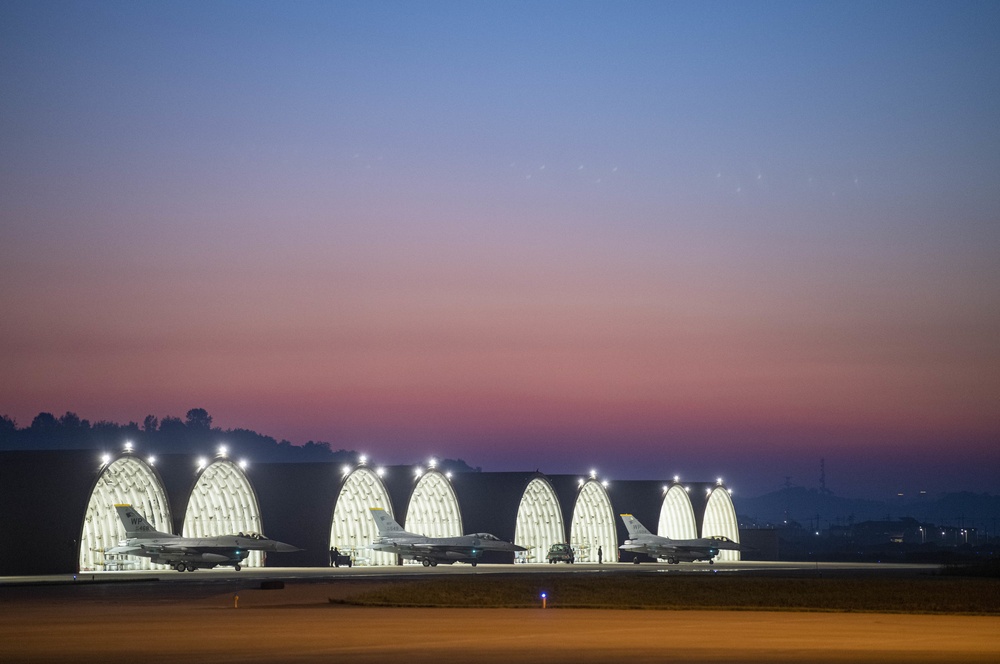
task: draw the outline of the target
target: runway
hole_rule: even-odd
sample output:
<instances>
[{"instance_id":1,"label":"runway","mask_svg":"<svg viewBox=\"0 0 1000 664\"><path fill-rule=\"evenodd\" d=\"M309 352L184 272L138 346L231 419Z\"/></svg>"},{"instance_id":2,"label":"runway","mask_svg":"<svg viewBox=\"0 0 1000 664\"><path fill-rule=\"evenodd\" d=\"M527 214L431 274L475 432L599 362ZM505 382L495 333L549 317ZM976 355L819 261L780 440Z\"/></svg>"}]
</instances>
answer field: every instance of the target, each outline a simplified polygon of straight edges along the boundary
<instances>
[{"instance_id":1,"label":"runway","mask_svg":"<svg viewBox=\"0 0 1000 664\"><path fill-rule=\"evenodd\" d=\"M856 574L919 574L936 571L941 566L928 564L743 561L671 565L664 563L647 563L636 565L630 563L580 564L563 564L471 565L459 563L428 568L418 565L366 567L279 567L245 568L238 572L229 567L181 573L171 569L147 571L82 572L75 574L0 577L0 588L6 585L131 582L154 580L168 582L244 581L250 580L318 581L343 579L422 577L430 578L453 575L512 574L599 574L767 574L798 575L851 573Z\"/></svg>"}]
</instances>

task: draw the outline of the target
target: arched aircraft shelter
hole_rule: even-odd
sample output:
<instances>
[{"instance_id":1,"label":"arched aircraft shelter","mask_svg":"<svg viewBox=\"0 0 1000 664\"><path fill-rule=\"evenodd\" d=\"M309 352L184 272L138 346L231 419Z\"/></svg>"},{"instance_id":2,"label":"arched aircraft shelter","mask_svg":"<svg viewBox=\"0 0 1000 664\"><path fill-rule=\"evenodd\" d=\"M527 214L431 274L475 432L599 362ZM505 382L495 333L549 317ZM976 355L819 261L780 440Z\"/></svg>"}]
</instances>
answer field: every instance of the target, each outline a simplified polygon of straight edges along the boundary
<instances>
[{"instance_id":1,"label":"arched aircraft shelter","mask_svg":"<svg viewBox=\"0 0 1000 664\"><path fill-rule=\"evenodd\" d=\"M598 562L598 547L602 548L604 560L611 562L617 560L618 548L614 511L605 486L595 478L580 480L581 484L575 503L571 525L569 542L575 551L579 562Z\"/></svg>"},{"instance_id":2,"label":"arched aircraft shelter","mask_svg":"<svg viewBox=\"0 0 1000 664\"><path fill-rule=\"evenodd\" d=\"M674 539L694 539L698 537L695 514L689 494L689 490L679 483L675 482L665 489L657 530L657 535Z\"/></svg>"},{"instance_id":3,"label":"arched aircraft shelter","mask_svg":"<svg viewBox=\"0 0 1000 664\"><path fill-rule=\"evenodd\" d=\"M716 486L709 488L705 508L702 526L702 537L723 536L739 544L739 533L738 522L730 492L720 482ZM740 552L733 550L721 550L716 559L720 561L740 561Z\"/></svg>"},{"instance_id":4,"label":"arched aircraft shelter","mask_svg":"<svg viewBox=\"0 0 1000 664\"><path fill-rule=\"evenodd\" d=\"M515 526L514 542L529 549L525 552L524 561L530 563L546 563L546 555L552 544L565 541L565 526L558 498L554 489L549 481L542 477L535 477L527 484L518 507Z\"/></svg>"},{"instance_id":5,"label":"arched aircraft shelter","mask_svg":"<svg viewBox=\"0 0 1000 664\"><path fill-rule=\"evenodd\" d=\"M171 513L165 489L158 475L147 461L126 453L106 463L98 476L88 502L80 543L79 570L103 570L125 564L125 560L118 561L105 557L104 550L115 546L126 537L125 530L114 508L116 504L130 503L143 513L151 525L162 531L171 532ZM127 560L128 567L136 569L163 569L163 565L153 565L148 558L130 556Z\"/></svg>"},{"instance_id":6,"label":"arched aircraft shelter","mask_svg":"<svg viewBox=\"0 0 1000 664\"><path fill-rule=\"evenodd\" d=\"M238 464L225 458L220 458L201 468L188 500L181 534L186 537L212 537L238 533L262 533L263 529L257 496L244 471L245 464ZM262 567L264 563L263 552L251 551L242 566L247 567Z\"/></svg>"},{"instance_id":7,"label":"arched aircraft shelter","mask_svg":"<svg viewBox=\"0 0 1000 664\"><path fill-rule=\"evenodd\" d=\"M410 497L405 522L403 526L405 530L431 537L456 537L462 535L463 528L461 510L454 490L448 477L436 469L424 470L418 467L415 471L417 480Z\"/></svg>"},{"instance_id":8,"label":"arched aircraft shelter","mask_svg":"<svg viewBox=\"0 0 1000 664\"><path fill-rule=\"evenodd\" d=\"M396 561L395 554L366 549L378 537L375 523L369 511L370 507L380 507L394 518L393 507L389 494L379 475L379 471L363 466L348 469L334 506L330 538L330 546L335 547L346 555L351 555L356 563L374 565L393 565Z\"/></svg>"}]
</instances>

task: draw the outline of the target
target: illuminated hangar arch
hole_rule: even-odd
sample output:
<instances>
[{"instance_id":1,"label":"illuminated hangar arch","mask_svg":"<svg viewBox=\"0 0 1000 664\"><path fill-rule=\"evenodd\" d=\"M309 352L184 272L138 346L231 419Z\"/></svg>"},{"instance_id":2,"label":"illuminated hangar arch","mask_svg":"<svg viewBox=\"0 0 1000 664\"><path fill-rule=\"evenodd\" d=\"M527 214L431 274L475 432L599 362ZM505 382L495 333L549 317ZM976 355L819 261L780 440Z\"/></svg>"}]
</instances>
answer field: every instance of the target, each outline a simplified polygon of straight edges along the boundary
<instances>
[{"instance_id":1,"label":"illuminated hangar arch","mask_svg":"<svg viewBox=\"0 0 1000 664\"><path fill-rule=\"evenodd\" d=\"M448 478L441 472L433 469L425 471L419 468L415 471L419 477L410 497L406 518L403 526L405 530L431 537L457 537L462 535L462 517L456 494Z\"/></svg>"},{"instance_id":2,"label":"illuminated hangar arch","mask_svg":"<svg viewBox=\"0 0 1000 664\"><path fill-rule=\"evenodd\" d=\"M125 530L114 508L115 504L130 504L140 510L154 528L166 532L172 531L170 508L165 489L159 477L150 464L135 456L126 453L107 464L99 474L89 499L80 543L79 570L106 570L110 561L105 559L104 550L113 547L126 538ZM128 557L135 569L164 569L163 565L154 565L146 557Z\"/></svg>"},{"instance_id":3,"label":"illuminated hangar arch","mask_svg":"<svg viewBox=\"0 0 1000 664\"><path fill-rule=\"evenodd\" d=\"M246 475L242 465L221 457L201 469L188 499L182 530L183 537L212 537L240 533L263 533L258 498ZM247 567L264 567L264 557L262 551L251 551L242 566Z\"/></svg>"},{"instance_id":4,"label":"illuminated hangar arch","mask_svg":"<svg viewBox=\"0 0 1000 664\"><path fill-rule=\"evenodd\" d=\"M374 542L377 536L377 531L374 520L369 511L370 507L380 507L394 518L389 494L378 473L369 468L362 466L348 471L335 502L330 537L330 547L336 547L343 553L352 556L357 563L366 560L369 565L393 565L396 561L396 555L392 553L364 549Z\"/></svg>"},{"instance_id":5,"label":"illuminated hangar arch","mask_svg":"<svg viewBox=\"0 0 1000 664\"><path fill-rule=\"evenodd\" d=\"M577 496L570 531L570 542L577 554L577 559L582 562L595 562L598 558L598 547L602 547L603 559L610 562L617 561L618 549L614 510L604 485L595 479L589 479L582 484Z\"/></svg>"},{"instance_id":6,"label":"illuminated hangar arch","mask_svg":"<svg viewBox=\"0 0 1000 664\"><path fill-rule=\"evenodd\" d=\"M661 507L657 531L658 535L675 539L694 539L698 537L695 513L687 488L676 482L667 488Z\"/></svg>"},{"instance_id":7,"label":"illuminated hangar arch","mask_svg":"<svg viewBox=\"0 0 1000 664\"><path fill-rule=\"evenodd\" d=\"M514 542L527 548L526 561L534 563L545 563L548 550L553 544L565 541L565 526L557 495L549 481L540 477L535 477L526 486L519 504L516 519Z\"/></svg>"},{"instance_id":8,"label":"illuminated hangar arch","mask_svg":"<svg viewBox=\"0 0 1000 664\"><path fill-rule=\"evenodd\" d=\"M708 489L708 496L704 514L701 537L723 536L735 542L739 543L739 531L737 517L730 493L723 485L719 484ZM732 550L721 550L716 559L720 561L740 561L740 552Z\"/></svg>"}]
</instances>

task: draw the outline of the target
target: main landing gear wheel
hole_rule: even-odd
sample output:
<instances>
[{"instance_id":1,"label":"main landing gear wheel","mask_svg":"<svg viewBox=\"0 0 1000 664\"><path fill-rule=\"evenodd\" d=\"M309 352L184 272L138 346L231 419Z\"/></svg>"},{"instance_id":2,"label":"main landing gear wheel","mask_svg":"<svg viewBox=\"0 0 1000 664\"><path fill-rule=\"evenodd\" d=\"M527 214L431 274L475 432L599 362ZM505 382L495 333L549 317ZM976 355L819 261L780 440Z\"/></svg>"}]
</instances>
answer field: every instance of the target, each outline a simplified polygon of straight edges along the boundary
<instances>
[{"instance_id":1,"label":"main landing gear wheel","mask_svg":"<svg viewBox=\"0 0 1000 664\"><path fill-rule=\"evenodd\" d=\"M634 557L636 558L633 558L633 564L637 565L640 564L640 559L639 561L638 557Z\"/></svg>"},{"instance_id":2,"label":"main landing gear wheel","mask_svg":"<svg viewBox=\"0 0 1000 664\"><path fill-rule=\"evenodd\" d=\"M196 571L196 567L193 563L188 563L186 566L187 571L192 572Z\"/></svg>"},{"instance_id":3,"label":"main landing gear wheel","mask_svg":"<svg viewBox=\"0 0 1000 664\"><path fill-rule=\"evenodd\" d=\"M235 564L234 566L234 570L238 572L239 571L241 570L241 565L239 564Z\"/></svg>"},{"instance_id":4,"label":"main landing gear wheel","mask_svg":"<svg viewBox=\"0 0 1000 664\"><path fill-rule=\"evenodd\" d=\"M432 564L431 563L430 561L425 559L425 560L421 561L424 567L428 567Z\"/></svg>"},{"instance_id":5,"label":"main landing gear wheel","mask_svg":"<svg viewBox=\"0 0 1000 664\"><path fill-rule=\"evenodd\" d=\"M471 564L471 566L475 567L477 566L477 562L476 561L472 561Z\"/></svg>"},{"instance_id":6,"label":"main landing gear wheel","mask_svg":"<svg viewBox=\"0 0 1000 664\"><path fill-rule=\"evenodd\" d=\"M173 567L179 572L183 572L187 569L184 563L178 563Z\"/></svg>"}]
</instances>

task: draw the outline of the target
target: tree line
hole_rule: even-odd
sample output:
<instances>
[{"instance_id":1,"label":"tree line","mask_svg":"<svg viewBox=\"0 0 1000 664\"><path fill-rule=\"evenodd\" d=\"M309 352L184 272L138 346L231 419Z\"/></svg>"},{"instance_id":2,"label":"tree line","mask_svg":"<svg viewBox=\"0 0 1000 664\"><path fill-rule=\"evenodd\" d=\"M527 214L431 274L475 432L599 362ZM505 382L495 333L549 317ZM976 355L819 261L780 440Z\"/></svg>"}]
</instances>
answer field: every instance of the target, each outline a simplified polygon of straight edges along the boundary
<instances>
[{"instance_id":1,"label":"tree line","mask_svg":"<svg viewBox=\"0 0 1000 664\"><path fill-rule=\"evenodd\" d=\"M70 411L59 417L47 412L40 412L27 427L19 428L15 420L7 415L0 415L0 450L120 449L125 441L132 441L138 450L161 454L179 453L206 454L214 452L220 443L225 443L235 454L257 462L316 462L357 463L361 453L354 450L333 449L330 443L311 441L298 445L247 429L240 428L224 430L213 426L213 418L203 407L188 410L184 419L168 415L160 419L153 415L146 415L141 425L133 421L123 424L103 420L92 423ZM440 467L455 472L481 471L480 467L472 468L461 459L445 459L440 462Z\"/></svg>"}]
</instances>

